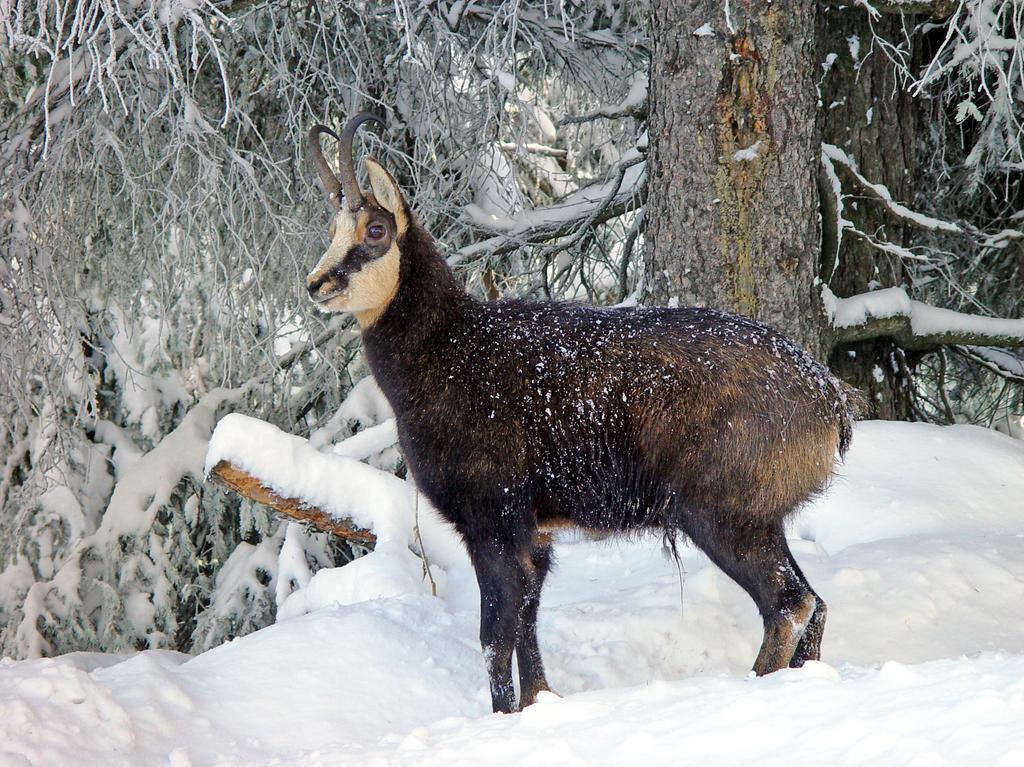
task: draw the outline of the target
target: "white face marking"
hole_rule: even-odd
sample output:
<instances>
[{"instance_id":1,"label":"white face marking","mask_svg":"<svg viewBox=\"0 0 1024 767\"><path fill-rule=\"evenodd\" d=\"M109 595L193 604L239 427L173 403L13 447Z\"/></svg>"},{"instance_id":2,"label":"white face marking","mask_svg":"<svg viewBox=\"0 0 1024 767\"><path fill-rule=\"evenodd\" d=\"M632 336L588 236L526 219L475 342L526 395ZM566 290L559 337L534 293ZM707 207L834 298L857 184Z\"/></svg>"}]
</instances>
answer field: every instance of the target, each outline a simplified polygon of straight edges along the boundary
<instances>
[{"instance_id":1,"label":"white face marking","mask_svg":"<svg viewBox=\"0 0 1024 767\"><path fill-rule=\"evenodd\" d=\"M354 213L344 207L335 213L332 225L334 229L331 244L306 279L309 286L319 285L310 295L319 308L326 312L346 311L354 313L358 322L365 327L375 322L397 292L400 272L400 257L397 242L405 233L410 223L402 194L395 181L385 169L372 159L367 159L367 169L373 196L367 196L367 205ZM379 257L361 263L353 272L345 265L352 248L364 241L367 226L384 210L392 215L394 224L387 227L391 237L390 244ZM375 252L379 254L388 240L377 238ZM334 273L345 275L337 280Z\"/></svg>"},{"instance_id":2,"label":"white face marking","mask_svg":"<svg viewBox=\"0 0 1024 767\"><path fill-rule=\"evenodd\" d=\"M358 214L353 214L343 207L334 215L333 224L335 229L334 236L327 250L307 277L307 282L311 282L320 275L338 267L343 263L345 257L355 242L355 236Z\"/></svg>"},{"instance_id":3,"label":"white face marking","mask_svg":"<svg viewBox=\"0 0 1024 767\"><path fill-rule=\"evenodd\" d=\"M329 277L312 298L320 310L326 312L352 312L363 327L374 322L397 291L399 272L399 253L397 244L393 242L386 252L378 258L364 263L354 272L344 268L349 254L354 246L360 243L369 217L365 209L353 213L343 208L336 213L333 221L334 235L328 248L307 278L308 285L337 270L347 275L347 283L340 289Z\"/></svg>"}]
</instances>

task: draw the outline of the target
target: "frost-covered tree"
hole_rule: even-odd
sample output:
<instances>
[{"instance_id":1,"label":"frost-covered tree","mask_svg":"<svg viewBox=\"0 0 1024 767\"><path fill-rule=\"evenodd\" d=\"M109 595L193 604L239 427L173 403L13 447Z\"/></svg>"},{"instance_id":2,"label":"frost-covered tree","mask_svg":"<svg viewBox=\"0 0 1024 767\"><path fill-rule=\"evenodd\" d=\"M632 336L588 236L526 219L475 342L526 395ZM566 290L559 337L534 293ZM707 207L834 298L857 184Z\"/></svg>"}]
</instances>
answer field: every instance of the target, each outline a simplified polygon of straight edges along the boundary
<instances>
[{"instance_id":1,"label":"frost-covered tree","mask_svg":"<svg viewBox=\"0 0 1024 767\"><path fill-rule=\"evenodd\" d=\"M374 422L373 409L355 408L346 394L363 374L356 334L346 321L327 322L310 310L302 279L325 245L325 207L305 157L304 134L314 121L337 125L358 108L384 114L389 128L371 147L398 174L423 220L447 249L472 290L484 295L513 292L619 301L634 291L643 181L638 121L589 118L609 104L640 112L646 88L646 45L641 12L627 3L553 6L549 3L432 4L340 2L42 2L3 4L2 192L1 355L0 615L4 652L30 656L86 647L111 650L156 646L199 649L266 623L289 588L277 557L287 539L316 567L348 555L319 536L287 532L265 513L212 489L201 476L205 444L216 418L230 409L253 413L324 446ZM388 454L371 459L401 471Z\"/></svg>"},{"instance_id":2,"label":"frost-covered tree","mask_svg":"<svg viewBox=\"0 0 1024 767\"><path fill-rule=\"evenodd\" d=\"M317 567L343 562L352 553L323 536L280 525L266 511L215 490L202 477L203 454L213 423L230 409L256 415L325 448L387 419L364 376L357 333L347 321L316 316L305 296L304 277L325 245L325 210L302 142L315 121L337 126L356 110L375 110L387 119L386 131L364 134L365 147L385 161L471 291L484 298L510 294L585 299L601 303L696 302L726 306L778 322L875 396L879 413L985 420L1021 389L1002 385L1024 374L1017 357L990 349L991 331L923 340L911 320L917 301L972 314L1012 317L1020 314L1021 22L1018 4L1006 2L863 2L771 10L771 4L540 0L411 3L209 0L160 2L13 0L0 6L0 254L0 628L3 652L19 655L161 646L199 650L272 620L277 602ZM855 317L864 301L840 302L878 287L901 287L907 294L886 294L891 315L840 326L827 316ZM404 470L396 451L380 447L359 457L399 474Z\"/></svg>"}]
</instances>

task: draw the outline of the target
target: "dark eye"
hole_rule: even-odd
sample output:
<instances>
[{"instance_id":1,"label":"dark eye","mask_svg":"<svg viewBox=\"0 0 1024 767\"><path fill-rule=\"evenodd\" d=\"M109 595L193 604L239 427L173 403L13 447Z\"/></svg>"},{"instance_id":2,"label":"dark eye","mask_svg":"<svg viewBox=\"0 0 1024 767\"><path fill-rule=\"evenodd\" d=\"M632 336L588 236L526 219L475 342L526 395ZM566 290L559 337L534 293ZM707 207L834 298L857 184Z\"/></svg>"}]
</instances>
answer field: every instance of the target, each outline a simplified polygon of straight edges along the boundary
<instances>
[{"instance_id":1,"label":"dark eye","mask_svg":"<svg viewBox=\"0 0 1024 767\"><path fill-rule=\"evenodd\" d=\"M366 231L367 233L367 239L371 241L379 241L383 239L387 232L386 228L383 224L377 223L373 223L368 226Z\"/></svg>"}]
</instances>

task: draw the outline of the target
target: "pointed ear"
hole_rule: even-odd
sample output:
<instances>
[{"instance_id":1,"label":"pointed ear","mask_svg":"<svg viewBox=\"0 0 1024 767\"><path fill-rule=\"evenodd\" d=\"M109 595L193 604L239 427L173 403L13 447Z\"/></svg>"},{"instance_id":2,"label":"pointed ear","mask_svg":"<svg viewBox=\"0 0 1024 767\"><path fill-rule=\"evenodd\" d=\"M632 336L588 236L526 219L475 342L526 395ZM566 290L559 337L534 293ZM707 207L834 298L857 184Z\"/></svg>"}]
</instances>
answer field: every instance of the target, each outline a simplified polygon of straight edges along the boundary
<instances>
[{"instance_id":1,"label":"pointed ear","mask_svg":"<svg viewBox=\"0 0 1024 767\"><path fill-rule=\"evenodd\" d=\"M372 158L366 158L365 163L372 192L377 203L394 216L399 234L403 234L407 228L408 220L406 203L396 181L382 165Z\"/></svg>"}]
</instances>

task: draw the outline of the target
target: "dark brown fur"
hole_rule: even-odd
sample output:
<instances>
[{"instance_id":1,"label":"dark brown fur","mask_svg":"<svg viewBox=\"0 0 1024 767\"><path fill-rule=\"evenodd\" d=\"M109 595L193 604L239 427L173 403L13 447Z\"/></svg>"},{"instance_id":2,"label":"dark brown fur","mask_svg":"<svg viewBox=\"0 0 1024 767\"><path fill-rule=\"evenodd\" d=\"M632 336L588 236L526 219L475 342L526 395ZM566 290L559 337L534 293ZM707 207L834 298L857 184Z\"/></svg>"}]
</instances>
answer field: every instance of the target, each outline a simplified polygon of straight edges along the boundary
<instances>
[{"instance_id":1,"label":"dark brown fur","mask_svg":"<svg viewBox=\"0 0 1024 767\"><path fill-rule=\"evenodd\" d=\"M828 483L835 455L849 447L853 415L845 388L815 361L774 330L748 319L712 310L693 308L600 309L569 303L477 302L463 292L429 238L405 208L411 226L399 241L401 260L398 291L376 321L364 330L364 344L373 373L396 413L401 445L418 486L465 540L481 587L481 629L495 710L510 711L515 704L511 675L512 650L518 655L523 706L547 686L536 640L536 612L544 577L551 564L550 529L568 524L608 533L644 530L686 535L753 597L765 621L765 638L754 669L762 674L818 656L826 606L808 585L786 546L782 522Z\"/></svg>"}]
</instances>

